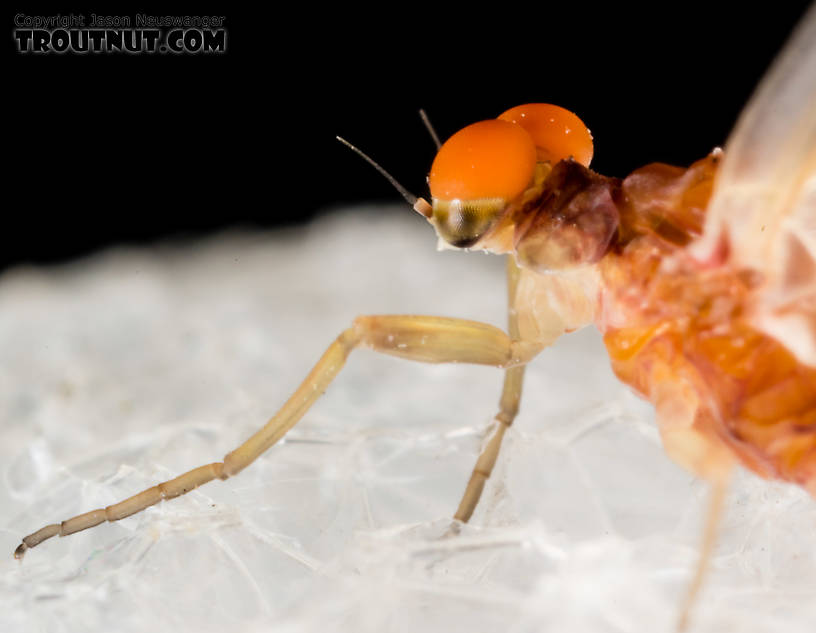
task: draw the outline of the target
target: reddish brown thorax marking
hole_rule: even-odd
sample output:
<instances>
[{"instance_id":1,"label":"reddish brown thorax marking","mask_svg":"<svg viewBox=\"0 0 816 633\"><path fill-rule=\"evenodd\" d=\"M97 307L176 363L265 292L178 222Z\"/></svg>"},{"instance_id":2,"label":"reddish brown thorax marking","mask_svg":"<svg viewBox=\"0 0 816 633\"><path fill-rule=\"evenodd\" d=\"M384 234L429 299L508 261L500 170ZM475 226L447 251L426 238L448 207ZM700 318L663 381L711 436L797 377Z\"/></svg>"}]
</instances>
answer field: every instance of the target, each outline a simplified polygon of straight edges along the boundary
<instances>
[{"instance_id":1,"label":"reddish brown thorax marking","mask_svg":"<svg viewBox=\"0 0 816 633\"><path fill-rule=\"evenodd\" d=\"M541 271L552 271L597 262L608 250L618 230L620 213L614 200L621 184L617 179L604 177L571 160L564 160L557 163L543 183L539 195L520 206L516 214L514 240L519 261L526 267Z\"/></svg>"},{"instance_id":2,"label":"reddish brown thorax marking","mask_svg":"<svg viewBox=\"0 0 816 633\"><path fill-rule=\"evenodd\" d=\"M686 169L659 163L650 164L633 172L623 181L620 200L621 220L620 244L625 244L639 235L652 234L667 242L680 246L684 246L702 234L705 213L712 191L713 181L719 162L718 156L710 155Z\"/></svg>"}]
</instances>

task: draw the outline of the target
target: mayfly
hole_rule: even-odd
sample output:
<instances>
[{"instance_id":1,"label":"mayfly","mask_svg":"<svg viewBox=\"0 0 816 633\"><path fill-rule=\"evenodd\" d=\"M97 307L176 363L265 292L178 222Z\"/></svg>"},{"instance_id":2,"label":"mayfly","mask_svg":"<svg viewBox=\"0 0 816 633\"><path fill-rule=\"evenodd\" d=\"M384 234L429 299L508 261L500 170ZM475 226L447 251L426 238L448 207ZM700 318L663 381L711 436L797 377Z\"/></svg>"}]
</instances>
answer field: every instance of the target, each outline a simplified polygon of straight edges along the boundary
<instances>
[{"instance_id":1,"label":"mayfly","mask_svg":"<svg viewBox=\"0 0 816 633\"><path fill-rule=\"evenodd\" d=\"M210 481L235 476L281 439L298 422L339 373L351 351L359 346L415 361L476 363L505 369L504 386L493 432L479 456L453 518L468 522L493 469L504 436L518 412L525 365L565 333L593 323L602 331L615 374L654 404L664 445L669 456L712 484L713 492L698 571L688 596L695 594L711 547L730 472L738 463L763 476L796 483L816 496L816 9L812 9L744 112L724 152L717 150L686 169L653 163L621 180L602 176L588 169L594 148L589 131L577 116L552 104L526 104L464 128L441 146L429 173L431 201L411 200L446 245L507 255L509 331L462 319L410 315L362 316L338 336L292 396L264 427L219 462L206 464L113 505L46 526L25 537L15 552L17 559L43 541L127 517L161 501L178 497Z\"/></svg>"}]
</instances>

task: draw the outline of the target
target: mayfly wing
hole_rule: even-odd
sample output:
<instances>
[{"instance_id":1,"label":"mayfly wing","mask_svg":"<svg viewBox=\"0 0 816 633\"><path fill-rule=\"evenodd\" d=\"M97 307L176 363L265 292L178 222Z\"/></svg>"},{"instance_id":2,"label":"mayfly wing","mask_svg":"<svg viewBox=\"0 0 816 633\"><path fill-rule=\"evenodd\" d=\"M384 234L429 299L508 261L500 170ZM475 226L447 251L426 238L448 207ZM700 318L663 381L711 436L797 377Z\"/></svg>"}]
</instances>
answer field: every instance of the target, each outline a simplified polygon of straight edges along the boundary
<instances>
[{"instance_id":1,"label":"mayfly wing","mask_svg":"<svg viewBox=\"0 0 816 633\"><path fill-rule=\"evenodd\" d=\"M761 291L756 294L756 304L749 306L751 322L759 329L780 341L805 364L816 365L816 8L815 4L810 7L741 115L726 145L724 158L708 210L703 236L693 247L695 256L703 260L723 260L726 265L755 270L762 274Z\"/></svg>"}]
</instances>

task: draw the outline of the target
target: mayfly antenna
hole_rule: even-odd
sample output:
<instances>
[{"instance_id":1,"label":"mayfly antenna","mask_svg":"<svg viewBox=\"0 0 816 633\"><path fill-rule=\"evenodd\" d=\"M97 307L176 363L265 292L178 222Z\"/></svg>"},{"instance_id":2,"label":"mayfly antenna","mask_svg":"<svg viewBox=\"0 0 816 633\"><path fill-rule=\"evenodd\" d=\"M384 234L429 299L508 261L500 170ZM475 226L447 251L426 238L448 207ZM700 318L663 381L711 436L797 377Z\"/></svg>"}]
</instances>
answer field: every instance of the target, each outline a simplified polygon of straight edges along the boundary
<instances>
[{"instance_id":1,"label":"mayfly antenna","mask_svg":"<svg viewBox=\"0 0 816 633\"><path fill-rule=\"evenodd\" d=\"M441 148L441 143L439 138L424 109L420 109L419 114L424 124L432 138L435 144L437 151Z\"/></svg>"},{"instance_id":2,"label":"mayfly antenna","mask_svg":"<svg viewBox=\"0 0 816 633\"><path fill-rule=\"evenodd\" d=\"M399 192L412 208L425 217L430 217L431 212L431 208L427 201L412 194L404 187L387 171L361 150L340 136L336 136L336 139L363 158L387 179L395 189Z\"/></svg>"}]
</instances>

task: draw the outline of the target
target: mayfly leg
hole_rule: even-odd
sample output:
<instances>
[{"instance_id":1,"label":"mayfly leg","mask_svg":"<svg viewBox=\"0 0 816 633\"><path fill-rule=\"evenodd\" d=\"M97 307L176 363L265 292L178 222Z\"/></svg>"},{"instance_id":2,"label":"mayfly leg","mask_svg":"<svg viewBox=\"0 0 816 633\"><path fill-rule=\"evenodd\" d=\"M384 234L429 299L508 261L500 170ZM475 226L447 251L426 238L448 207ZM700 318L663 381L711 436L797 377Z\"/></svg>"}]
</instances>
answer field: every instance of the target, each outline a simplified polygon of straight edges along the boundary
<instances>
[{"instance_id":1,"label":"mayfly leg","mask_svg":"<svg viewBox=\"0 0 816 633\"><path fill-rule=\"evenodd\" d=\"M505 372L504 381L498 412L494 418L489 437L485 443L474 467L463 496L453 519L466 523L471 517L480 499L485 485L491 474L497 460L505 432L512 424L519 409L525 366L521 365L509 368ZM510 338L519 339L518 321L515 306L515 298L520 272L512 256L507 256L508 327Z\"/></svg>"},{"instance_id":2,"label":"mayfly leg","mask_svg":"<svg viewBox=\"0 0 816 633\"><path fill-rule=\"evenodd\" d=\"M358 346L416 361L439 363L455 362L488 365L505 368L521 365L532 359L543 348L540 344L511 337L495 326L467 320L431 316L389 315L358 317L329 347L310 373L280 410L258 431L239 447L227 454L222 462L211 463L191 470L175 478L147 489L119 503L76 516L63 522L46 526L25 537L14 553L20 559L27 550L54 536L65 536L110 521L115 521L132 515L161 501L180 496L214 479L225 479L240 472L283 437L302 417L341 370L350 352Z\"/></svg>"},{"instance_id":3,"label":"mayfly leg","mask_svg":"<svg viewBox=\"0 0 816 633\"><path fill-rule=\"evenodd\" d=\"M722 518L728 486L728 476L721 476L711 482L711 486L709 502L703 534L700 546L699 557L694 575L687 589L685 597L680 610L676 626L676 633L684 633L688 627L690 615L697 597L705 579L716 542L719 528Z\"/></svg>"}]
</instances>

